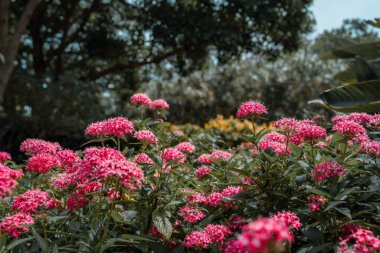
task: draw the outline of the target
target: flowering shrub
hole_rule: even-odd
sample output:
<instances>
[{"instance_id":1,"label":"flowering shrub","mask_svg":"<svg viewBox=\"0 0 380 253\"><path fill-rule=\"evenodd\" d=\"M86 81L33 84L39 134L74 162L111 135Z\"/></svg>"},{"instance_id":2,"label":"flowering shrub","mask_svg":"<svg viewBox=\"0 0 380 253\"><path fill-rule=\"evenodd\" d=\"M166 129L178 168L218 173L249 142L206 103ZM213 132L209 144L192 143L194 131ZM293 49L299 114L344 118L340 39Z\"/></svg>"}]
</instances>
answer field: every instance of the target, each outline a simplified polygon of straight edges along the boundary
<instances>
[{"instance_id":1,"label":"flowering shrub","mask_svg":"<svg viewBox=\"0 0 380 253\"><path fill-rule=\"evenodd\" d=\"M240 133L242 142L226 147L224 140L200 132L198 136L172 131L163 117L169 107L163 99L153 101L144 94L136 94L131 98L134 108L142 113L140 119L113 118L91 124L84 130L89 139L82 150L67 150L56 143L35 139L24 140L20 148L28 157L22 165L15 164L8 153L0 151L0 195L1 199L0 246L1 251L22 252L261 252L378 252L380 248L378 209L380 201L379 142L371 138L379 127L379 115L355 114L334 118L332 123L315 120L279 119L273 123L274 129L256 128L253 121L245 133ZM237 111L247 122L269 112L265 105L255 102L247 102ZM155 110L155 119L144 118L145 110Z\"/></svg>"}]
</instances>

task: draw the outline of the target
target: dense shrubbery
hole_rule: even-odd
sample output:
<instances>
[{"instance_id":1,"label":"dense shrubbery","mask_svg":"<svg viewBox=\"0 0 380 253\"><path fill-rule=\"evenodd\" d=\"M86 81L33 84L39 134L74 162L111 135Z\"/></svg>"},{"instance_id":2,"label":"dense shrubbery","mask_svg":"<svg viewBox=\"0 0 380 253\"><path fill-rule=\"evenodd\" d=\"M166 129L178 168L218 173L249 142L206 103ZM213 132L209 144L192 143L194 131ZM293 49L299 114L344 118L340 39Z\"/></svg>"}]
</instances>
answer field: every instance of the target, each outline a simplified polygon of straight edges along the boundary
<instances>
[{"instance_id":1,"label":"dense shrubbery","mask_svg":"<svg viewBox=\"0 0 380 253\"><path fill-rule=\"evenodd\" d=\"M193 130L192 139L178 131L171 131L168 123L164 121L168 105L162 100L152 102L143 94L135 94L130 101L140 112L141 118L131 121L121 116L90 124L84 132L90 138L84 150L74 151L62 148L59 144L35 139L25 140L19 149L29 155L28 161L21 165L15 164L7 152L0 153L1 186L0 193L3 198L1 203L0 246L2 251L21 252L222 252L329 252L374 252L380 250L380 241L376 236L379 232L380 176L377 159L380 155L380 143L369 138L380 125L380 115L356 114L334 117L331 124L320 118L300 120L285 118L275 121L273 131L266 128L256 129L256 123L248 133L241 133L242 143L225 149L224 142L209 134L200 133L198 138ZM243 104L237 112L238 118L253 122L268 112L263 104L251 101ZM155 112L155 119L143 118L148 107Z\"/></svg>"}]
</instances>

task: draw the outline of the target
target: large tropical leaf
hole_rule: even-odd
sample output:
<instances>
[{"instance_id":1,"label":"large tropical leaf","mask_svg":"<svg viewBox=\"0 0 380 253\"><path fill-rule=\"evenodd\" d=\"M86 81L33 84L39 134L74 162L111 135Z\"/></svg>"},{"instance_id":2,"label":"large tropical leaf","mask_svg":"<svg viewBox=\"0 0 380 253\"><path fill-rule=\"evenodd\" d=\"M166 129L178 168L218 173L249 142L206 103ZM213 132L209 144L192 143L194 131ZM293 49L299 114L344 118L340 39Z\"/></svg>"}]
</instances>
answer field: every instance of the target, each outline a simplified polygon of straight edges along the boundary
<instances>
[{"instance_id":1,"label":"large tropical leaf","mask_svg":"<svg viewBox=\"0 0 380 253\"><path fill-rule=\"evenodd\" d=\"M352 45L345 48L337 49L333 50L330 52L322 56L322 59L338 59L353 58L356 56L360 56L364 58L369 60L371 59L375 59L380 57L380 43L378 40L377 42L361 43L363 44Z\"/></svg>"},{"instance_id":2,"label":"large tropical leaf","mask_svg":"<svg viewBox=\"0 0 380 253\"><path fill-rule=\"evenodd\" d=\"M380 80L361 82L344 86L341 86L333 89L327 90L320 95L321 98L325 106L330 109L335 111L346 112L380 112Z\"/></svg>"}]
</instances>

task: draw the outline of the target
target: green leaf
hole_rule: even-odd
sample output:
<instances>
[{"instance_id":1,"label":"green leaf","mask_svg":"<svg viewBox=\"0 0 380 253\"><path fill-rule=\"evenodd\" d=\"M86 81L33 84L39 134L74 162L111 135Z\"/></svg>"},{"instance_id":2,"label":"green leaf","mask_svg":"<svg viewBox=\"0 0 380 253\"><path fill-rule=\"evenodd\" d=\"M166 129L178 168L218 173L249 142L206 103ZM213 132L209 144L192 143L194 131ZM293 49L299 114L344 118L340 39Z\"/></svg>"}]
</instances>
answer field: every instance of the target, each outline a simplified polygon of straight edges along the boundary
<instances>
[{"instance_id":1,"label":"green leaf","mask_svg":"<svg viewBox=\"0 0 380 253\"><path fill-rule=\"evenodd\" d=\"M333 89L327 90L320 95L320 96L326 107L330 109L335 111L346 112L376 112L380 111L380 80L361 82L344 86L341 86Z\"/></svg>"},{"instance_id":2,"label":"green leaf","mask_svg":"<svg viewBox=\"0 0 380 253\"><path fill-rule=\"evenodd\" d=\"M10 250L16 247L29 241L34 239L34 237L27 237L29 238L18 239L14 241L7 246L7 249Z\"/></svg>"},{"instance_id":3,"label":"green leaf","mask_svg":"<svg viewBox=\"0 0 380 253\"><path fill-rule=\"evenodd\" d=\"M340 204L346 203L346 201L331 201L333 202L329 202L329 203L325 209L324 208L324 212L325 212L336 206Z\"/></svg>"},{"instance_id":4,"label":"green leaf","mask_svg":"<svg viewBox=\"0 0 380 253\"><path fill-rule=\"evenodd\" d=\"M44 252L48 252L49 246L48 247L48 242L36 231L34 227L31 227L31 230L36 239L39 246L43 253Z\"/></svg>"},{"instance_id":5,"label":"green leaf","mask_svg":"<svg viewBox=\"0 0 380 253\"><path fill-rule=\"evenodd\" d=\"M111 216L114 221L118 223L121 223L123 221L123 217L117 212L114 210L111 211Z\"/></svg>"},{"instance_id":6,"label":"green leaf","mask_svg":"<svg viewBox=\"0 0 380 253\"><path fill-rule=\"evenodd\" d=\"M335 207L335 211L336 210L347 217L347 218L352 219L350 211L348 208L339 208Z\"/></svg>"},{"instance_id":7,"label":"green leaf","mask_svg":"<svg viewBox=\"0 0 380 253\"><path fill-rule=\"evenodd\" d=\"M153 224L158 230L166 239L170 239L173 229L171 224L165 211L161 209L160 209L153 211Z\"/></svg>"}]
</instances>

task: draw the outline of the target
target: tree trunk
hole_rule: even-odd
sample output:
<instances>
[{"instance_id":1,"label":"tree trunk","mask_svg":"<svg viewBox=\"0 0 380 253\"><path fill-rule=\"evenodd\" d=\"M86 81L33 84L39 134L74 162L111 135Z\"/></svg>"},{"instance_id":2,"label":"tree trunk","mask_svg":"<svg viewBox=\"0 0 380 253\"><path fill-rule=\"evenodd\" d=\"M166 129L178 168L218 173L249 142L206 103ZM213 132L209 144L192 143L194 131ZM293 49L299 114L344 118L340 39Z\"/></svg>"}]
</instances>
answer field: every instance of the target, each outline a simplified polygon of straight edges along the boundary
<instances>
[{"instance_id":1,"label":"tree trunk","mask_svg":"<svg viewBox=\"0 0 380 253\"><path fill-rule=\"evenodd\" d=\"M40 2L40 0L30 0L26 6L24 11L17 25L15 32L12 36L7 35L9 27L6 30L4 23L0 23L1 30L1 34L9 38L1 44L2 51L5 61L4 63L0 63L0 105L3 103L5 90L7 86L13 70L14 66L14 62L16 58L21 41L21 37L25 32L34 11ZM9 16L9 0L1 0L1 11L5 13L1 13L2 17L1 21L8 22ZM5 29L6 32L2 31Z\"/></svg>"}]
</instances>

